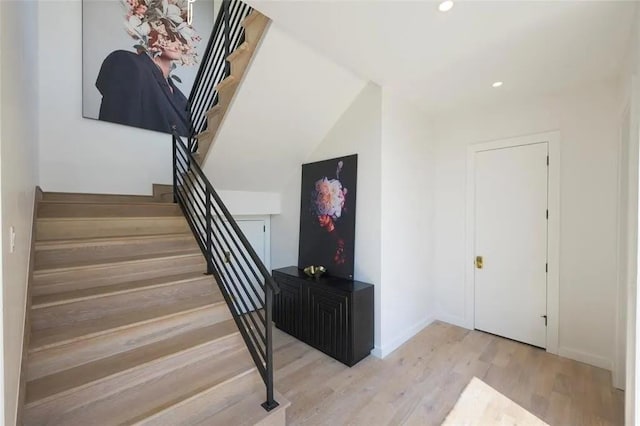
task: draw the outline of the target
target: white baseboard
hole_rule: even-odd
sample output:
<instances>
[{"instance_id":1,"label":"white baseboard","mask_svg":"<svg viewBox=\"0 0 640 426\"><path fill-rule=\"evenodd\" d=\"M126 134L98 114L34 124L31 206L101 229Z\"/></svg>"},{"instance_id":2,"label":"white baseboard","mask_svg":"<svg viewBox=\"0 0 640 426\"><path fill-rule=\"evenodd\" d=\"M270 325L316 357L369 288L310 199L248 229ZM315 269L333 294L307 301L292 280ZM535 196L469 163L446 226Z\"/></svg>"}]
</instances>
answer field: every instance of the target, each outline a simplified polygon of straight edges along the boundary
<instances>
[{"instance_id":1,"label":"white baseboard","mask_svg":"<svg viewBox=\"0 0 640 426\"><path fill-rule=\"evenodd\" d=\"M613 363L610 359L571 348L564 347L560 347L558 351L558 355L567 358L612 371L613 369ZM457 316L439 312L436 317L437 320L468 329L473 329L473 327L469 325L464 317Z\"/></svg>"},{"instance_id":2,"label":"white baseboard","mask_svg":"<svg viewBox=\"0 0 640 426\"><path fill-rule=\"evenodd\" d=\"M472 327L469 327L464 317L461 317L440 312L436 316L437 320L460 327L468 329L472 329Z\"/></svg>"},{"instance_id":3,"label":"white baseboard","mask_svg":"<svg viewBox=\"0 0 640 426\"><path fill-rule=\"evenodd\" d=\"M613 365L612 360L598 355L591 354L581 351L570 348L560 346L558 351L558 355L581 362L601 368L612 371Z\"/></svg>"},{"instance_id":4,"label":"white baseboard","mask_svg":"<svg viewBox=\"0 0 640 426\"><path fill-rule=\"evenodd\" d=\"M436 320L435 315L430 315L412 326L390 342L376 346L374 348L371 353L378 358L384 358L387 356L426 327Z\"/></svg>"},{"instance_id":5,"label":"white baseboard","mask_svg":"<svg viewBox=\"0 0 640 426\"><path fill-rule=\"evenodd\" d=\"M380 359L382 359L382 349L378 346L374 346L374 348L371 352L371 356L372 355Z\"/></svg>"}]
</instances>

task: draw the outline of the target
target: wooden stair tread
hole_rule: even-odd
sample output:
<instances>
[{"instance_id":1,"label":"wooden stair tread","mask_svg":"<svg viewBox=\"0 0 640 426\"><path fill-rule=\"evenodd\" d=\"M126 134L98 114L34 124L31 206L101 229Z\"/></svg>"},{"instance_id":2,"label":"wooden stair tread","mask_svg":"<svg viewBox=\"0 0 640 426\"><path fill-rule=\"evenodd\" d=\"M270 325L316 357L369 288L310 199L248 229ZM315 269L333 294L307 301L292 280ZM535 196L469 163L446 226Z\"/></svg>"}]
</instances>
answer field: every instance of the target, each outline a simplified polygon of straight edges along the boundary
<instances>
[{"instance_id":1,"label":"wooden stair tread","mask_svg":"<svg viewBox=\"0 0 640 426\"><path fill-rule=\"evenodd\" d=\"M153 216L170 217L181 216L182 212L179 205L171 203L149 202L139 203L135 202L131 203L112 203L104 202L100 203L86 202L66 202L44 201L40 203L38 211L38 218L64 218L87 217L96 218L103 217L107 218L120 217L146 217Z\"/></svg>"},{"instance_id":2,"label":"wooden stair tread","mask_svg":"<svg viewBox=\"0 0 640 426\"><path fill-rule=\"evenodd\" d=\"M192 425L198 424L239 401L257 385L263 383L262 378L255 367L216 385L170 406L158 409L154 414L135 423L136 426L163 424L176 424L183 423Z\"/></svg>"},{"instance_id":3,"label":"wooden stair tread","mask_svg":"<svg viewBox=\"0 0 640 426\"><path fill-rule=\"evenodd\" d=\"M52 328L32 331L30 341L30 352L38 351L70 343L77 340L90 338L103 334L111 333L148 322L161 320L165 317L181 314L210 305L224 303L223 298L218 291L207 297L178 301L172 305L139 310L127 315L86 321L77 324L73 327L66 326L58 328Z\"/></svg>"},{"instance_id":4,"label":"wooden stair tread","mask_svg":"<svg viewBox=\"0 0 640 426\"><path fill-rule=\"evenodd\" d=\"M75 290L43 295L36 295L32 297L32 309L37 309L45 307L105 296L168 285L189 281L212 280L212 285L216 285L211 276L204 275L203 273L192 273L186 273L152 278L96 287Z\"/></svg>"},{"instance_id":5,"label":"wooden stair tread","mask_svg":"<svg viewBox=\"0 0 640 426\"><path fill-rule=\"evenodd\" d=\"M279 393L274 390L274 396L279 405L268 413L261 405L265 400L265 388L264 383L257 369L253 369L219 384L191 397L157 412L151 416L137 422L135 426L165 424L211 425L216 424L253 425L261 424L267 419L282 414L291 403ZM266 425L284 424L284 422L264 423Z\"/></svg>"},{"instance_id":6,"label":"wooden stair tread","mask_svg":"<svg viewBox=\"0 0 640 426\"><path fill-rule=\"evenodd\" d=\"M177 240L189 239L193 240L193 233L184 233L139 235L89 238L65 239L41 241L35 242L36 250L52 250L64 248L93 246L97 245L101 246L106 245L122 244L128 242Z\"/></svg>"},{"instance_id":7,"label":"wooden stair tread","mask_svg":"<svg viewBox=\"0 0 640 426\"><path fill-rule=\"evenodd\" d=\"M241 26L246 29L249 26L255 23L256 24L260 21L267 21L268 23L269 18L268 18L264 15L256 10L254 10L241 22Z\"/></svg>"},{"instance_id":8,"label":"wooden stair tread","mask_svg":"<svg viewBox=\"0 0 640 426\"><path fill-rule=\"evenodd\" d=\"M189 228L188 223L183 216L166 216L88 217L75 217L37 218L36 223L36 241L44 241L78 239L143 235L162 235L188 232Z\"/></svg>"},{"instance_id":9,"label":"wooden stair tread","mask_svg":"<svg viewBox=\"0 0 640 426\"><path fill-rule=\"evenodd\" d=\"M249 43L245 41L241 44L232 52L227 56L226 60L230 62L234 60L240 55L253 53L250 51L252 47Z\"/></svg>"},{"instance_id":10,"label":"wooden stair tread","mask_svg":"<svg viewBox=\"0 0 640 426\"><path fill-rule=\"evenodd\" d=\"M128 256L121 258L116 258L104 259L103 261L97 260L73 262L57 266L53 268L41 269L34 271L34 277L55 273L87 269L104 268L117 265L128 264L143 263L147 261L156 261L160 259L164 259L168 260L172 259L199 256L203 254L197 246L196 247L184 250L180 250L173 253L164 253L160 255L156 254L147 254L135 256Z\"/></svg>"},{"instance_id":11,"label":"wooden stair tread","mask_svg":"<svg viewBox=\"0 0 640 426\"><path fill-rule=\"evenodd\" d=\"M92 217L88 216L86 217L51 217L37 218L37 222L45 223L46 222L72 223L85 221L94 222L111 222L116 221L131 222L170 221L180 221L185 220L183 216L128 216L106 217Z\"/></svg>"},{"instance_id":12,"label":"wooden stair tread","mask_svg":"<svg viewBox=\"0 0 640 426\"><path fill-rule=\"evenodd\" d=\"M138 346L145 345L162 340L195 329L215 324L233 318L226 304L220 303L215 303L160 318L155 321L146 321L114 333L106 333L84 339L77 339L66 344L54 346L49 349L30 351L28 359L27 375L28 380L32 380L103 358L133 349Z\"/></svg>"},{"instance_id":13,"label":"wooden stair tread","mask_svg":"<svg viewBox=\"0 0 640 426\"><path fill-rule=\"evenodd\" d=\"M27 383L26 403L29 404L66 391L121 373L136 367L206 343L239 333L233 320L228 320L213 325L189 331L174 337L156 342L105 358L34 380Z\"/></svg>"},{"instance_id":14,"label":"wooden stair tread","mask_svg":"<svg viewBox=\"0 0 640 426\"><path fill-rule=\"evenodd\" d=\"M266 401L264 384L261 380L259 383L255 383L251 388L243 390L243 396L235 403L205 419L197 423L197 425L226 424L232 424L235 426L251 426L258 425L268 417L277 415L281 411L285 410L290 406L290 402L282 395L274 390L274 399L280 404L269 413L260 405Z\"/></svg>"},{"instance_id":15,"label":"wooden stair tread","mask_svg":"<svg viewBox=\"0 0 640 426\"><path fill-rule=\"evenodd\" d=\"M230 88L238 84L239 83L237 78L231 75L226 77L223 80L215 86L214 90L218 91L219 92L228 88Z\"/></svg>"},{"instance_id":16,"label":"wooden stair tread","mask_svg":"<svg viewBox=\"0 0 640 426\"><path fill-rule=\"evenodd\" d=\"M109 205L115 205L120 206L127 205L158 206L161 208L174 205L174 206L178 204L172 203L160 203L156 201L152 201L153 198L137 201L118 202L110 201L99 202L88 200L76 200L70 201L48 200L44 199L39 202L43 205L60 204L83 206L81 205L98 205L102 206Z\"/></svg>"},{"instance_id":17,"label":"wooden stair tread","mask_svg":"<svg viewBox=\"0 0 640 426\"><path fill-rule=\"evenodd\" d=\"M110 194L82 193L54 192L43 192L43 201L68 202L72 203L81 200L95 202L103 202L114 203L119 202L123 203L136 202L151 202L154 200L152 195L132 195Z\"/></svg>"},{"instance_id":18,"label":"wooden stair tread","mask_svg":"<svg viewBox=\"0 0 640 426\"><path fill-rule=\"evenodd\" d=\"M242 375L255 367L246 349L242 344L239 349L225 351L206 358L197 360L181 368L166 372L160 372L158 376L125 389L114 391L97 400L68 411L52 419L54 424L93 424L96 419L100 419L100 425L113 425L130 424L150 416L158 411L175 405L221 383L226 382L237 376Z\"/></svg>"}]
</instances>

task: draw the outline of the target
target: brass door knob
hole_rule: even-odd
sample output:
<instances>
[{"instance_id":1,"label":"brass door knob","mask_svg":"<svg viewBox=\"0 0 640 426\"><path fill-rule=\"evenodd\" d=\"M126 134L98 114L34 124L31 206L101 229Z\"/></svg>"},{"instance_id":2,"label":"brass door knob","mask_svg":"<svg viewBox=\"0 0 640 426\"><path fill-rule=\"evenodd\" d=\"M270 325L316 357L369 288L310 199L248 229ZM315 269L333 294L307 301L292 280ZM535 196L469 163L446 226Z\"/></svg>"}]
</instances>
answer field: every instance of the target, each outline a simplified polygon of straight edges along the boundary
<instances>
[{"instance_id":1,"label":"brass door knob","mask_svg":"<svg viewBox=\"0 0 640 426\"><path fill-rule=\"evenodd\" d=\"M476 256L475 261L475 265L477 269L482 269L483 267L483 257L481 256Z\"/></svg>"}]
</instances>

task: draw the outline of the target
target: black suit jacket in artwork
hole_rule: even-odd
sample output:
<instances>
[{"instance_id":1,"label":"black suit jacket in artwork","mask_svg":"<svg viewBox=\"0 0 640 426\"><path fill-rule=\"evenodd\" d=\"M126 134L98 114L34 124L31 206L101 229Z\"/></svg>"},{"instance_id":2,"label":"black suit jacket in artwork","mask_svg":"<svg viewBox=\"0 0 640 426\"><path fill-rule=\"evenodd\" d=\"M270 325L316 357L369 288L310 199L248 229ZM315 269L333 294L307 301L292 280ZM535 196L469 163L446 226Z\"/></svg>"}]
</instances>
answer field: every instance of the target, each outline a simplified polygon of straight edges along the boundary
<instances>
[{"instance_id":1,"label":"black suit jacket in artwork","mask_svg":"<svg viewBox=\"0 0 640 426\"><path fill-rule=\"evenodd\" d=\"M172 81L165 79L160 69L146 53L138 54L122 50L118 50L111 53L103 62L96 82L96 86L102 95L102 99L99 116L100 120L113 122L163 132L170 133L172 126L176 126L178 133L184 136L188 135L189 128L187 110L187 100L183 93L176 87Z\"/></svg>"}]
</instances>

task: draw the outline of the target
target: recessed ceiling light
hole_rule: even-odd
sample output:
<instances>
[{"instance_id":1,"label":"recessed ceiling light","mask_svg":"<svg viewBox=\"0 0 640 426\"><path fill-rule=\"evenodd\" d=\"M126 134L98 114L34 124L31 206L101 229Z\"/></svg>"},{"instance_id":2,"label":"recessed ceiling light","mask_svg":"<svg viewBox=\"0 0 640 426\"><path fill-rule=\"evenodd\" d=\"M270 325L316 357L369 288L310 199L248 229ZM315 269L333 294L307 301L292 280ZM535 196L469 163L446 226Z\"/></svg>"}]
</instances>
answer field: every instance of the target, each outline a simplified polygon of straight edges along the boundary
<instances>
[{"instance_id":1,"label":"recessed ceiling light","mask_svg":"<svg viewBox=\"0 0 640 426\"><path fill-rule=\"evenodd\" d=\"M502 86L503 84L503 82L501 81L497 81L492 84L492 87L497 88Z\"/></svg>"},{"instance_id":2,"label":"recessed ceiling light","mask_svg":"<svg viewBox=\"0 0 640 426\"><path fill-rule=\"evenodd\" d=\"M451 0L445 0L440 3L438 7L439 11L444 12L446 12L452 9L454 5L454 2Z\"/></svg>"}]
</instances>

